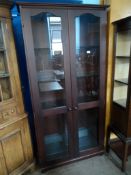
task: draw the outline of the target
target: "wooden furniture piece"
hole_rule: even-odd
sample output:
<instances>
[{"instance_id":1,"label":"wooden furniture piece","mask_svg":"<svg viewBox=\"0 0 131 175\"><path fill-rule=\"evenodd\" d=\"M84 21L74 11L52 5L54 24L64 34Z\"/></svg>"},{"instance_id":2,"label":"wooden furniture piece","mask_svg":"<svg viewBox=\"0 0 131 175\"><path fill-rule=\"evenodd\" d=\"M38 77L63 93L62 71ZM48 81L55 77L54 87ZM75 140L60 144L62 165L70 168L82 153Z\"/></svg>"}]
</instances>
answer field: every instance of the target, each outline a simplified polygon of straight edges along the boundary
<instances>
[{"instance_id":1,"label":"wooden furniture piece","mask_svg":"<svg viewBox=\"0 0 131 175\"><path fill-rule=\"evenodd\" d=\"M125 171L126 167L126 163L128 152L128 148L131 143L131 107L130 109L131 103L131 52L131 17L129 17L118 21L114 23L115 27L115 35L114 56L114 66L113 87L112 97L111 116L111 123L108 130L107 137L107 151L108 153L111 146L111 149L113 144L113 148L116 142L117 146L119 146L118 141L116 141L112 144L112 140L110 139L110 135L112 131L120 140L123 144L121 151L121 153L118 152L118 147L117 150L113 149L117 154L122 160L122 170ZM123 156L119 156L122 152Z\"/></svg>"},{"instance_id":2,"label":"wooden furniture piece","mask_svg":"<svg viewBox=\"0 0 131 175\"><path fill-rule=\"evenodd\" d=\"M0 175L14 175L23 173L34 165L33 160L32 148L31 143L28 124L27 115L24 110L20 85L18 69L17 65L16 54L15 50L12 30L11 25L11 17L9 11L11 3L5 2L0 2Z\"/></svg>"},{"instance_id":3,"label":"wooden furniture piece","mask_svg":"<svg viewBox=\"0 0 131 175\"><path fill-rule=\"evenodd\" d=\"M104 148L103 144L104 140L105 104L106 63L106 10L106 6L68 5L61 4L25 3L18 3L20 10L22 19L23 33L25 45L27 66L30 83L31 94L34 116L38 150L38 155L39 163L46 168L60 165L77 160L104 153Z\"/></svg>"}]
</instances>

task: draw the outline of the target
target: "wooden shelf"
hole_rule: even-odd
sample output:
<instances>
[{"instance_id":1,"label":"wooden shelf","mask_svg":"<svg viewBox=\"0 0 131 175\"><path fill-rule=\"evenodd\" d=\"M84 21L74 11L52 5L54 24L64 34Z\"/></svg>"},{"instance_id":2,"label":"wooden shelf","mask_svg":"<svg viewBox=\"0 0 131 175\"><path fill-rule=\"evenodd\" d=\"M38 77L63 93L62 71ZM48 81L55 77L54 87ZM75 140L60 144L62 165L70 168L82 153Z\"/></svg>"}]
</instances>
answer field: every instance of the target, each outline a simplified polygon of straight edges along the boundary
<instances>
[{"instance_id":1,"label":"wooden shelf","mask_svg":"<svg viewBox=\"0 0 131 175\"><path fill-rule=\"evenodd\" d=\"M124 146L122 142L118 140L114 141L111 141L111 145L110 146L111 148L122 161L123 157L124 152L123 154L124 148ZM128 155L131 155L131 146L130 144L128 151Z\"/></svg>"},{"instance_id":2,"label":"wooden shelf","mask_svg":"<svg viewBox=\"0 0 131 175\"><path fill-rule=\"evenodd\" d=\"M128 79L127 78L123 78L121 79L116 79L113 81L120 83L128 85Z\"/></svg>"},{"instance_id":3,"label":"wooden shelf","mask_svg":"<svg viewBox=\"0 0 131 175\"><path fill-rule=\"evenodd\" d=\"M126 99L120 99L118 100L117 100L112 101L122 107L126 108Z\"/></svg>"},{"instance_id":4,"label":"wooden shelf","mask_svg":"<svg viewBox=\"0 0 131 175\"><path fill-rule=\"evenodd\" d=\"M129 56L116 56L116 58L123 59L130 59L131 57Z\"/></svg>"},{"instance_id":5,"label":"wooden shelf","mask_svg":"<svg viewBox=\"0 0 131 175\"><path fill-rule=\"evenodd\" d=\"M40 92L45 92L56 91L63 90L62 85L61 87L60 83L56 82L46 82L42 83L43 82L39 83L39 86Z\"/></svg>"}]
</instances>

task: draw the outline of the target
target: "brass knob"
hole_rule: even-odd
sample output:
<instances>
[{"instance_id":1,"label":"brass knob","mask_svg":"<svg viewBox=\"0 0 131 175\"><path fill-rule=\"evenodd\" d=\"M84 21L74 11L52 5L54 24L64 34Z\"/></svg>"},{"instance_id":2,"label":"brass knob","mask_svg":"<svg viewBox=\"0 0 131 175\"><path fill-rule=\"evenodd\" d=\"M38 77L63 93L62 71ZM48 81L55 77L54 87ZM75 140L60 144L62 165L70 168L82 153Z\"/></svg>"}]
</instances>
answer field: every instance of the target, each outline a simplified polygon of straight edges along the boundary
<instances>
[{"instance_id":1,"label":"brass knob","mask_svg":"<svg viewBox=\"0 0 131 175\"><path fill-rule=\"evenodd\" d=\"M75 105L74 110L77 110L79 108L76 106Z\"/></svg>"},{"instance_id":2,"label":"brass knob","mask_svg":"<svg viewBox=\"0 0 131 175\"><path fill-rule=\"evenodd\" d=\"M72 111L72 108L70 107L67 108L69 109L67 110Z\"/></svg>"}]
</instances>

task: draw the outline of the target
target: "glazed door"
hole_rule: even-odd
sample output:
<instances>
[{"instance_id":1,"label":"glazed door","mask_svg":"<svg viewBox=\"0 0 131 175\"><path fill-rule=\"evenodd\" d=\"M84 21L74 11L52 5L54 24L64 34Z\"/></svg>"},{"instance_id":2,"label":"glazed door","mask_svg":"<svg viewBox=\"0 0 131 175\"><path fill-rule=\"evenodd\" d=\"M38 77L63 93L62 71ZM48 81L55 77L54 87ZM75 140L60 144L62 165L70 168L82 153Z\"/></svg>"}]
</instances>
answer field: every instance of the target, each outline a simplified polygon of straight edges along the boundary
<instances>
[{"instance_id":1,"label":"glazed door","mask_svg":"<svg viewBox=\"0 0 131 175\"><path fill-rule=\"evenodd\" d=\"M71 132L72 134L71 127L72 119L71 110L72 106L71 99L70 66L69 53L69 47L67 15L67 10L37 9L21 9L23 14L24 28L23 28L26 47L27 56L28 72L30 80L31 92L35 118L39 156L39 160L49 162L67 159L71 156L71 148L73 144L70 138L72 137Z\"/></svg>"},{"instance_id":2,"label":"glazed door","mask_svg":"<svg viewBox=\"0 0 131 175\"><path fill-rule=\"evenodd\" d=\"M76 156L83 154L88 151L93 152L94 149L99 149L103 145L104 137L103 138L104 132L104 117L105 95L105 74L106 76L105 67L105 53L106 47L105 49L106 43L105 44L106 37L105 32L106 20L106 16L102 11L85 10L77 11L79 10L71 11L71 9L68 13L69 19L69 36L71 48L70 50L71 60L71 73L73 108L73 118L75 131L74 136L74 141L76 146L75 148Z\"/></svg>"},{"instance_id":3,"label":"glazed door","mask_svg":"<svg viewBox=\"0 0 131 175\"><path fill-rule=\"evenodd\" d=\"M106 19L106 15L104 12L95 10L81 10L40 9L22 8L23 28L26 50L28 71L30 82L32 100L34 112L37 138L38 145L39 161L50 163L72 158L87 153L88 151L92 154L103 145L104 137L104 119L105 97L105 56L106 50L105 48L106 44L105 42L106 38L105 33Z\"/></svg>"}]
</instances>

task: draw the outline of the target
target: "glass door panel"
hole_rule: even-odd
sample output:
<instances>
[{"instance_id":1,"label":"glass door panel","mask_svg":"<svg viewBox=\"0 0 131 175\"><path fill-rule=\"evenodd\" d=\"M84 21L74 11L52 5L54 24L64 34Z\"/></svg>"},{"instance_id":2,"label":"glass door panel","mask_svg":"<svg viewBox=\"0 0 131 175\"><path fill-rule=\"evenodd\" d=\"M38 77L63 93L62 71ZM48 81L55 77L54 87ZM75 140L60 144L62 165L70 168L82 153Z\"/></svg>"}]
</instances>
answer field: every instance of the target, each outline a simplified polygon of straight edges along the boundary
<instances>
[{"instance_id":1,"label":"glass door panel","mask_svg":"<svg viewBox=\"0 0 131 175\"><path fill-rule=\"evenodd\" d=\"M116 47L115 64L115 71L114 82L113 99L114 102L123 107L126 107L127 100L128 86L129 68L130 62L131 56L130 58L131 48L131 30L127 30L129 31L125 31L119 32L117 33L116 42Z\"/></svg>"},{"instance_id":2,"label":"glass door panel","mask_svg":"<svg viewBox=\"0 0 131 175\"><path fill-rule=\"evenodd\" d=\"M78 90L77 95L78 104L79 103L86 102L90 101L97 100L99 95L99 59L100 39L100 18L90 14L84 14L75 18L75 29L76 35L75 33L76 43L76 53L75 51L76 57L76 66L77 86Z\"/></svg>"},{"instance_id":3,"label":"glass door panel","mask_svg":"<svg viewBox=\"0 0 131 175\"><path fill-rule=\"evenodd\" d=\"M3 36L2 27L1 20L0 22L0 48L4 48Z\"/></svg>"},{"instance_id":4,"label":"glass door panel","mask_svg":"<svg viewBox=\"0 0 131 175\"><path fill-rule=\"evenodd\" d=\"M95 147L98 145L98 114L99 112L97 108L92 108L94 109L90 109L81 111L78 112L78 133L79 147L79 151L81 151L86 150L90 148Z\"/></svg>"},{"instance_id":5,"label":"glass door panel","mask_svg":"<svg viewBox=\"0 0 131 175\"><path fill-rule=\"evenodd\" d=\"M0 74L3 74L3 76L6 72L7 74L7 69L6 58L5 51L2 51L1 49L0 54Z\"/></svg>"},{"instance_id":6,"label":"glass door panel","mask_svg":"<svg viewBox=\"0 0 131 175\"><path fill-rule=\"evenodd\" d=\"M0 102L7 100L11 98L12 98L12 93L10 81L10 74L9 74L7 61L6 48L4 40L5 39L4 36L4 26L2 22L0 20Z\"/></svg>"},{"instance_id":7,"label":"glass door panel","mask_svg":"<svg viewBox=\"0 0 131 175\"><path fill-rule=\"evenodd\" d=\"M46 156L47 161L57 159L66 158L64 157L68 155L68 137L67 120L66 115L62 114L60 116L60 114L58 115L53 115L50 117L44 117L44 140Z\"/></svg>"},{"instance_id":8,"label":"glass door panel","mask_svg":"<svg viewBox=\"0 0 131 175\"><path fill-rule=\"evenodd\" d=\"M10 82L9 78L2 78L0 82L1 82L0 91L1 96L0 94L1 97L1 101L7 100L11 98L12 96L11 91Z\"/></svg>"},{"instance_id":9,"label":"glass door panel","mask_svg":"<svg viewBox=\"0 0 131 175\"><path fill-rule=\"evenodd\" d=\"M62 35L62 21L61 17L57 16L52 15L54 14L48 13L44 13L44 12L32 17L31 16L31 20L33 37L34 45L34 49L36 61L37 79L38 81L39 93L41 104L42 109L47 109L64 106L66 105L65 96L65 83L64 62L63 48Z\"/></svg>"}]
</instances>

